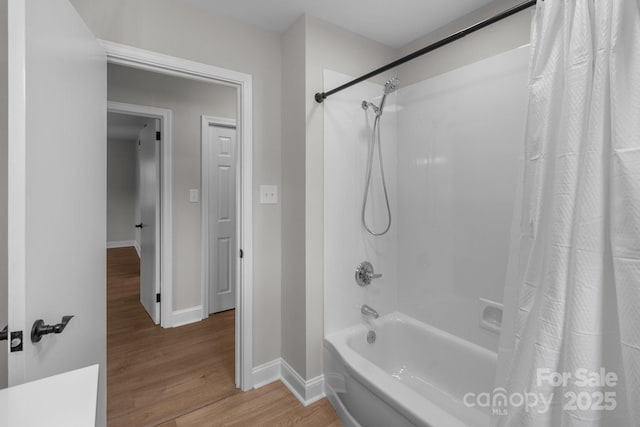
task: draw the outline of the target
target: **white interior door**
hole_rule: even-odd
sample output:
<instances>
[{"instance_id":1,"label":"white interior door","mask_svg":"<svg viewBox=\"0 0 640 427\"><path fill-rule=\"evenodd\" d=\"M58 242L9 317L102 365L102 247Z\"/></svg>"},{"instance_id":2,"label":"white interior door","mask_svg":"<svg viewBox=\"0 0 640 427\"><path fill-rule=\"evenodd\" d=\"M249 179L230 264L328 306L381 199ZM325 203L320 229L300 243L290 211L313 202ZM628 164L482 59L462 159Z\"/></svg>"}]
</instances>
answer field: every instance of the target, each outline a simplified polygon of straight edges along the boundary
<instances>
[{"instance_id":1,"label":"white interior door","mask_svg":"<svg viewBox=\"0 0 640 427\"><path fill-rule=\"evenodd\" d=\"M235 308L236 299L235 286L236 262L237 258L236 229L235 211L236 207L236 128L216 126L208 122L206 140L208 147L208 181L209 243L209 312L214 313Z\"/></svg>"},{"instance_id":2,"label":"white interior door","mask_svg":"<svg viewBox=\"0 0 640 427\"><path fill-rule=\"evenodd\" d=\"M160 130L160 123L158 119L149 119L140 134L139 159L139 190L140 222L137 226L141 228L140 250L141 254L140 301L156 325L160 323L160 292L159 233L160 215L159 204L160 199L159 190L160 171L159 166L159 150L160 141L158 137Z\"/></svg>"},{"instance_id":3,"label":"white interior door","mask_svg":"<svg viewBox=\"0 0 640 427\"><path fill-rule=\"evenodd\" d=\"M106 55L68 0L9 0L9 101L8 244L9 262L8 287L10 304L9 333L23 332L22 349L9 354L9 384L14 385L98 363L100 367L97 419L97 426L105 425L106 297ZM35 344L30 338L31 327L40 318L47 324L58 324L65 315L74 315L62 333L45 335Z\"/></svg>"}]
</instances>

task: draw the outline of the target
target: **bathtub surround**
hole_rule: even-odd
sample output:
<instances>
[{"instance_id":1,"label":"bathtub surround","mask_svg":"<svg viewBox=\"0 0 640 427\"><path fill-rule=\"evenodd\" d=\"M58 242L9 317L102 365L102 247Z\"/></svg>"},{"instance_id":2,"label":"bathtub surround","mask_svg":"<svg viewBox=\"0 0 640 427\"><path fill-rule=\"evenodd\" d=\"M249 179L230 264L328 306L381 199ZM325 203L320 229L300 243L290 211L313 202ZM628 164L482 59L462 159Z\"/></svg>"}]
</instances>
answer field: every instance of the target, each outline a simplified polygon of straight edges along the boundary
<instances>
[{"instance_id":1,"label":"bathtub surround","mask_svg":"<svg viewBox=\"0 0 640 427\"><path fill-rule=\"evenodd\" d=\"M512 220L517 184L521 176L521 163L527 96L527 76L529 48L525 46L460 68L400 89L398 97L401 110L398 114L398 309L410 316L495 352L498 348L499 332L492 332L480 327L483 311L487 306L481 299L502 303L508 263Z\"/></svg>"},{"instance_id":2,"label":"bathtub surround","mask_svg":"<svg viewBox=\"0 0 640 427\"><path fill-rule=\"evenodd\" d=\"M324 278L325 334L324 365L326 393L347 424L351 418L361 425L374 425L382 419L384 425L471 425L476 421L489 422L490 412L475 412L462 403L465 393L490 391L494 387L501 318L501 304L507 275L517 184L522 174L522 148L526 113L528 45L407 86L402 84L382 115L381 143L394 223L386 236L373 237L364 230L360 218L366 168L367 145L372 132L372 110L363 111L361 101L381 96L382 85L365 82L335 94L324 101L325 170L324 217L325 267ZM386 210L379 177L374 182L372 205L366 210L374 226L386 223ZM354 269L363 260L370 261L382 276L363 288L356 283ZM327 70L325 74L325 89L336 87L353 77ZM360 313L364 303L382 315L378 321ZM376 342L367 343L368 331L376 332ZM417 348L415 342L430 342L426 348ZM439 366L435 372L425 366ZM366 407L357 402L371 401ZM449 349L441 354L436 349Z\"/></svg>"},{"instance_id":3,"label":"bathtub surround","mask_svg":"<svg viewBox=\"0 0 640 427\"><path fill-rule=\"evenodd\" d=\"M306 101L306 162L303 170L298 169L298 179L306 179L304 197L308 205L313 205L313 209L307 208L303 221L310 234L305 243L306 275L305 287L312 297L310 301L314 313L310 320L314 322L321 321L322 309L316 301L325 299L321 296L323 280L322 275L323 265L322 254L324 249L323 234L324 221L322 204L325 161L323 154L324 126L323 107L314 102L313 95L323 87L322 73L325 68L354 76L358 76L439 39L517 4L520 0L497 0L441 28L398 50L386 48L313 17L306 17L306 74L307 78ZM395 71L385 73L372 80L376 83L382 84L391 77L397 76L405 86L518 47L528 43L531 13L525 11L475 33L428 55L406 64ZM307 351L314 355L319 351L322 336L316 324L312 329L316 333L315 337L306 336L309 343ZM288 310L299 310L283 304L283 313ZM283 121L283 130L290 125Z\"/></svg>"},{"instance_id":4,"label":"bathtub surround","mask_svg":"<svg viewBox=\"0 0 640 427\"><path fill-rule=\"evenodd\" d=\"M325 166L324 257L325 335L361 322L360 306L366 303L383 315L398 309L426 323L430 323L495 352L498 347L498 335L479 328L481 298L502 302L519 162L525 115L528 48L523 47L410 86L402 86L382 117L382 146L393 215L397 220L387 236L373 237L365 232L359 220L366 168L366 152L371 132L372 113L362 110L360 101L381 96L382 85L365 82L325 100ZM359 287L354 280L355 267L363 260L369 260L383 276L366 287ZM375 179L372 204L367 210L377 224L384 224L386 216L380 181ZM334 87L349 80L350 76L326 70L325 88ZM449 315L453 311L461 314L454 319ZM490 98L491 108L484 108Z\"/></svg>"},{"instance_id":5,"label":"bathtub surround","mask_svg":"<svg viewBox=\"0 0 640 427\"><path fill-rule=\"evenodd\" d=\"M365 82L330 97L325 101L324 134L325 139L324 148L325 169L324 174L324 275L325 336L332 333L362 322L361 308L363 304L369 305L382 315L395 311L397 304L397 259L398 227L395 222L386 235L377 237L372 236L363 228L360 215L367 168L367 150L370 143L374 117L373 110L363 110L361 104L363 100L379 100L383 90L383 85ZM388 97L385 113L381 117L381 143L392 217L398 218L397 199L397 151L397 93ZM366 216L368 223L375 229L383 228L388 220L376 154L372 176L370 193ZM362 287L357 284L354 275L357 265L364 261L372 262L375 272L383 276L373 280L370 285ZM324 78L324 87L335 87L351 79L351 76L326 70Z\"/></svg>"}]
</instances>

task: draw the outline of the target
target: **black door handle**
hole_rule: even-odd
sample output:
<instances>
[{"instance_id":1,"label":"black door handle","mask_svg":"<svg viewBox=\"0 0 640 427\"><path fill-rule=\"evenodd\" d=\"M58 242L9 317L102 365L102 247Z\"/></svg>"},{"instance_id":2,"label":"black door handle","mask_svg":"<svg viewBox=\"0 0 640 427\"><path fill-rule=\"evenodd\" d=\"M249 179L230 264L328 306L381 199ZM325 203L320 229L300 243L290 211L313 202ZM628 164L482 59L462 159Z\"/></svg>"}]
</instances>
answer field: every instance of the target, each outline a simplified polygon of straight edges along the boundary
<instances>
[{"instance_id":1,"label":"black door handle","mask_svg":"<svg viewBox=\"0 0 640 427\"><path fill-rule=\"evenodd\" d=\"M51 333L58 334L62 333L68 323L74 316L72 315L63 316L61 323L54 325L46 325L42 319L40 319L34 322L31 332L31 341L35 343L39 342L43 336Z\"/></svg>"},{"instance_id":2,"label":"black door handle","mask_svg":"<svg viewBox=\"0 0 640 427\"><path fill-rule=\"evenodd\" d=\"M141 224L136 224L135 227L138 228L142 229L144 227L143 223L139 223Z\"/></svg>"},{"instance_id":3,"label":"black door handle","mask_svg":"<svg viewBox=\"0 0 640 427\"><path fill-rule=\"evenodd\" d=\"M8 326L7 324L0 332L0 341L7 340L8 338Z\"/></svg>"}]
</instances>

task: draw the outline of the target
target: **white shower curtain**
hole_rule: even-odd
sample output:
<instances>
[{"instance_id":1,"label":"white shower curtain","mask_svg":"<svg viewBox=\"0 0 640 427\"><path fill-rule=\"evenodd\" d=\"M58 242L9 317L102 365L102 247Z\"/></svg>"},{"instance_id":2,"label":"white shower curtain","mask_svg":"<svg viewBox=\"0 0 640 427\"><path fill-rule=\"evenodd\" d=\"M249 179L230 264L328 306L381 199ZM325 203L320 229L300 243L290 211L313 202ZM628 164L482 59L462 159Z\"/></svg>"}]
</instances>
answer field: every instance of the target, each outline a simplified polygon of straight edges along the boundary
<instances>
[{"instance_id":1,"label":"white shower curtain","mask_svg":"<svg viewBox=\"0 0 640 427\"><path fill-rule=\"evenodd\" d=\"M511 342L512 358L500 362L509 364L504 383L509 401L504 412L494 405L494 424L507 427L620 426L640 426L640 0L539 0L533 22L529 89L530 95L526 132L525 167L519 265L515 306L515 326ZM540 400L554 397L548 409ZM604 371L610 376L599 379Z\"/></svg>"}]
</instances>

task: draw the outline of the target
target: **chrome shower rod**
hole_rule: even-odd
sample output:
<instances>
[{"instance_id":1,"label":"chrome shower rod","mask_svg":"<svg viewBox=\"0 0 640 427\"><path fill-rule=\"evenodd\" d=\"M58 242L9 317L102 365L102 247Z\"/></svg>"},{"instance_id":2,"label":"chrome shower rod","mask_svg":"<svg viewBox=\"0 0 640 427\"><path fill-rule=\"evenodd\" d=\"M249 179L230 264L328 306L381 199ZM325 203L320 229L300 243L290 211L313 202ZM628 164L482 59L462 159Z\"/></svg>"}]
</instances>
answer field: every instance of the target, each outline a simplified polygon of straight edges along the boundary
<instances>
[{"instance_id":1,"label":"chrome shower rod","mask_svg":"<svg viewBox=\"0 0 640 427\"><path fill-rule=\"evenodd\" d=\"M492 17L477 23L416 51L372 71L362 76L348 82L336 88L326 92L319 92L315 94L315 98L316 102L321 103L330 96L352 86L398 66L464 37L474 32L515 14L536 4L538 0L530 0L519 4Z\"/></svg>"}]
</instances>

